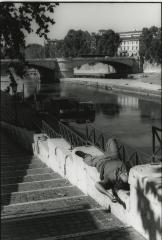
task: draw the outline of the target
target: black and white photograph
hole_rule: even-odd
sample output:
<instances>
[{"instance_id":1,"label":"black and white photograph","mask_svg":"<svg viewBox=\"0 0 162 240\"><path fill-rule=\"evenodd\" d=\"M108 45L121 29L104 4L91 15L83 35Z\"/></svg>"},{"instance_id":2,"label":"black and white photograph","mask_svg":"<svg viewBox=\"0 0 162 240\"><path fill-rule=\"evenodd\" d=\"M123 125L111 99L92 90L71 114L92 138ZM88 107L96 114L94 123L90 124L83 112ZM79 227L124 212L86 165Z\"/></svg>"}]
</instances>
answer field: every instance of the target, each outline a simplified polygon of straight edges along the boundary
<instances>
[{"instance_id":1,"label":"black and white photograph","mask_svg":"<svg viewBox=\"0 0 162 240\"><path fill-rule=\"evenodd\" d=\"M162 54L161 33L162 1L59 1L6 1L0 0L0 103L0 152L1 174L1 240L162 240L162 92L161 69Z\"/></svg>"}]
</instances>

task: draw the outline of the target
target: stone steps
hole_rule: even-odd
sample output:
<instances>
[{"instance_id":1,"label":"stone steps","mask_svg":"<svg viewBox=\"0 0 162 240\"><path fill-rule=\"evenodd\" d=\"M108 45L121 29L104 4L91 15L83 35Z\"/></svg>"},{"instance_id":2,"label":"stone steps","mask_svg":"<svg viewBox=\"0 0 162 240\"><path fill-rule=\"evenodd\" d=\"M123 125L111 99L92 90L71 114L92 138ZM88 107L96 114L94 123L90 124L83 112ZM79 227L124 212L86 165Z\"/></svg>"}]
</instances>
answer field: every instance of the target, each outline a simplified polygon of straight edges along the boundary
<instances>
[{"instance_id":1,"label":"stone steps","mask_svg":"<svg viewBox=\"0 0 162 240\"><path fill-rule=\"evenodd\" d=\"M137 239L142 240L139 235L135 234L135 238L130 238L129 229L125 227L122 223L109 212L103 209L90 197L85 195L76 187L72 185L65 179L50 169L38 159L25 153L23 155L16 156L15 148L6 148L14 151L12 156L12 151L2 154L1 158L3 158L1 164L2 168L1 195L1 235L3 240L53 240L57 239L79 240L83 239L88 240L92 239L95 240L106 239L104 240L117 239L133 240Z\"/></svg>"},{"instance_id":2,"label":"stone steps","mask_svg":"<svg viewBox=\"0 0 162 240\"><path fill-rule=\"evenodd\" d=\"M16 175L22 176L27 175L42 174L51 173L53 172L50 168L46 167L42 168L34 168L34 169L32 168L24 170L13 170L3 171L1 174L2 177L8 176L13 177Z\"/></svg>"},{"instance_id":3,"label":"stone steps","mask_svg":"<svg viewBox=\"0 0 162 240\"><path fill-rule=\"evenodd\" d=\"M50 188L46 188L38 190L27 191L21 192L14 192L10 194L6 194L2 195L1 202L2 206L5 205L12 204L16 204L30 202L43 200L60 198L61 197L67 197L78 196L82 195L82 192L77 188L73 186L68 186L66 187Z\"/></svg>"},{"instance_id":4,"label":"stone steps","mask_svg":"<svg viewBox=\"0 0 162 240\"><path fill-rule=\"evenodd\" d=\"M36 215L48 213L54 214L55 213L63 211L81 209L91 209L99 207L97 203L91 198L82 194L81 196L76 196L70 197L60 196L60 198L43 200L44 201L36 201L24 203L8 205L2 207L1 213L2 217L3 220L7 219L11 219L13 218L15 219L19 217L23 217Z\"/></svg>"},{"instance_id":5,"label":"stone steps","mask_svg":"<svg viewBox=\"0 0 162 240\"><path fill-rule=\"evenodd\" d=\"M57 179L61 177L56 173L52 172L54 173L37 174L31 175L20 176L8 177L2 177L1 180L1 184L3 185L16 183L27 182L42 181L44 180Z\"/></svg>"},{"instance_id":6,"label":"stone steps","mask_svg":"<svg viewBox=\"0 0 162 240\"><path fill-rule=\"evenodd\" d=\"M59 179L54 179L50 180L38 181L24 183L14 184L2 185L1 188L1 194L11 193L17 191L21 192L24 191L36 190L40 189L49 188L54 188L66 186L70 186L71 185L70 182L65 179L61 179L61 178Z\"/></svg>"},{"instance_id":7,"label":"stone steps","mask_svg":"<svg viewBox=\"0 0 162 240\"><path fill-rule=\"evenodd\" d=\"M7 163L11 163L15 164L17 162L19 163L20 162L24 163L27 162L31 163L29 162L33 161L38 161L36 162L40 161L35 157L30 155L23 155L25 154L19 155L15 155L17 154L13 155L11 154L7 156L6 154L5 156L1 154L1 157L2 161L0 162L5 163L5 162Z\"/></svg>"},{"instance_id":8,"label":"stone steps","mask_svg":"<svg viewBox=\"0 0 162 240\"><path fill-rule=\"evenodd\" d=\"M29 169L42 168L47 166L45 164L41 162L37 162L37 163L24 164L12 165L5 166L1 166L1 169L2 173L5 171L22 170Z\"/></svg>"},{"instance_id":9,"label":"stone steps","mask_svg":"<svg viewBox=\"0 0 162 240\"><path fill-rule=\"evenodd\" d=\"M52 237L51 239L56 237L67 236L65 237L71 236L75 234L92 232L93 231L106 230L114 228L115 229L123 227L120 221L119 221L111 214L107 215L106 211L93 209L89 211L85 210L80 210L61 212L63 211L50 215L52 214L36 217L32 216L32 218L21 219L21 218L11 222L7 222L7 232L3 227L2 223L2 233L5 239L10 239L10 236L12 236L12 239L43 239L46 237Z\"/></svg>"},{"instance_id":10,"label":"stone steps","mask_svg":"<svg viewBox=\"0 0 162 240\"><path fill-rule=\"evenodd\" d=\"M1 162L1 167L6 166L18 166L20 163L20 165L25 164L29 164L27 165L35 163L39 163L41 161L39 161L31 156L30 156L26 158L22 156L13 158L8 159L10 158L4 158L1 156L2 161Z\"/></svg>"}]
</instances>

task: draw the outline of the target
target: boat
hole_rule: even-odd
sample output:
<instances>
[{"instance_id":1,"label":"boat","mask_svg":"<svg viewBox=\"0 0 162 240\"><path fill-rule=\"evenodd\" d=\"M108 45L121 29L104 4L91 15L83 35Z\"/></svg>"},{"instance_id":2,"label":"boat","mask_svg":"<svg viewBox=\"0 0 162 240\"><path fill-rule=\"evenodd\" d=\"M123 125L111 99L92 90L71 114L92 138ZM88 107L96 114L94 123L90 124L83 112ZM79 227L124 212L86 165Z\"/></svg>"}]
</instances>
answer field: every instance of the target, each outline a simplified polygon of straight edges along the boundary
<instances>
[{"instance_id":1,"label":"boat","mask_svg":"<svg viewBox=\"0 0 162 240\"><path fill-rule=\"evenodd\" d=\"M76 123L80 123L93 122L95 119L95 113L94 104L91 102L90 101L86 102L80 101L76 98L62 97L56 97L51 99L48 105L48 111L50 112L48 113L53 115L61 121L64 122L70 122L75 121Z\"/></svg>"}]
</instances>

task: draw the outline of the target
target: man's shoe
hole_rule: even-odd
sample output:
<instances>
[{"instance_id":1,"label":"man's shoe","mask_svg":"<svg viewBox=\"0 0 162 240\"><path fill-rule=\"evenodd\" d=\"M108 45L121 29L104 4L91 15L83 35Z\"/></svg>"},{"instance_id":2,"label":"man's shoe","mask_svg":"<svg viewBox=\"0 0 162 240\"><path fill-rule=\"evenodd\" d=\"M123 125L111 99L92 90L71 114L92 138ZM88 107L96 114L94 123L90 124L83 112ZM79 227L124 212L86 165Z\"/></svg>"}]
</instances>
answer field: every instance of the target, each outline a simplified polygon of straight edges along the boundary
<instances>
[{"instance_id":1,"label":"man's shoe","mask_svg":"<svg viewBox=\"0 0 162 240\"><path fill-rule=\"evenodd\" d=\"M83 158L85 158L88 154L81 151L76 151L75 154L80 157Z\"/></svg>"}]
</instances>

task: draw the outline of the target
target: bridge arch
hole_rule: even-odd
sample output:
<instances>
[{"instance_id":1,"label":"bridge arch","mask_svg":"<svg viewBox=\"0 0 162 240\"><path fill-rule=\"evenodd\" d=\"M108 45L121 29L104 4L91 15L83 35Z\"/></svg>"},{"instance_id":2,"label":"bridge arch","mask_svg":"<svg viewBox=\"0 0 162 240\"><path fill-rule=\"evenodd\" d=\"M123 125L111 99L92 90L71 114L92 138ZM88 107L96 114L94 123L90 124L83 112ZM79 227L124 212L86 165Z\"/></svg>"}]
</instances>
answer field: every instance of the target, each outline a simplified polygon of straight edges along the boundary
<instances>
[{"instance_id":1,"label":"bridge arch","mask_svg":"<svg viewBox=\"0 0 162 240\"><path fill-rule=\"evenodd\" d=\"M132 73L133 71L133 67L128 65L124 63L118 63L110 61L98 60L100 61L89 61L84 63L82 62L78 64L74 64L73 66L74 68L78 66L79 64L79 66L83 66L85 64L91 64L89 65L93 64L102 63L113 67L114 68L116 73Z\"/></svg>"},{"instance_id":2,"label":"bridge arch","mask_svg":"<svg viewBox=\"0 0 162 240\"><path fill-rule=\"evenodd\" d=\"M62 72L62 77L73 77L74 75L74 68L78 66L78 65L81 66L84 64L102 63L113 66L116 70L117 73L137 73L140 71L138 62L133 58L119 57L98 57L92 58L92 57L90 58L75 58L61 59L57 59L58 64L60 68L61 74Z\"/></svg>"},{"instance_id":3,"label":"bridge arch","mask_svg":"<svg viewBox=\"0 0 162 240\"><path fill-rule=\"evenodd\" d=\"M40 65L36 63L37 64L33 63L29 63L29 62L25 65L31 68L35 68L39 71L41 78L41 82L44 83L58 82L59 80L59 71L58 69L54 67L53 69L46 66Z\"/></svg>"}]
</instances>

